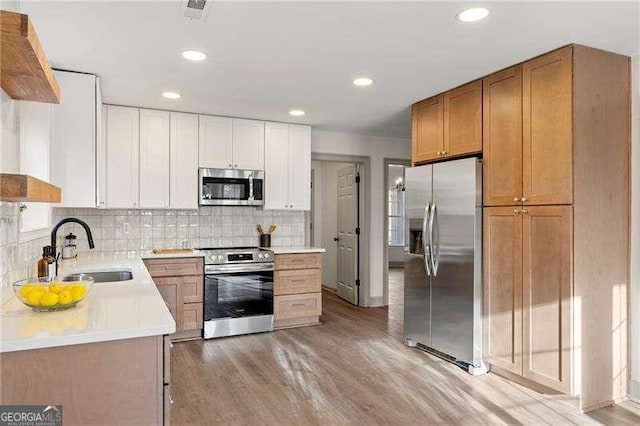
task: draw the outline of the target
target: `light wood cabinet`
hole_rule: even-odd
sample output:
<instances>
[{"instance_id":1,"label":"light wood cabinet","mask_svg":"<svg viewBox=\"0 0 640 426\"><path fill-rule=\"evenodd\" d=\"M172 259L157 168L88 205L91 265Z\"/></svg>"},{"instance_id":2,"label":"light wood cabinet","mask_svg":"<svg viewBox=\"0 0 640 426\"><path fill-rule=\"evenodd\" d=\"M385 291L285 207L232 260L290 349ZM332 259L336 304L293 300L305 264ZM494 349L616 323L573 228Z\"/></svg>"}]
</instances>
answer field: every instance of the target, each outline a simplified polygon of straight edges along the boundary
<instances>
[{"instance_id":1,"label":"light wood cabinet","mask_svg":"<svg viewBox=\"0 0 640 426\"><path fill-rule=\"evenodd\" d=\"M412 161L414 165L428 161L441 158L440 154L444 149L444 95L440 95L414 104L412 108Z\"/></svg>"},{"instance_id":2,"label":"light wood cabinet","mask_svg":"<svg viewBox=\"0 0 640 426\"><path fill-rule=\"evenodd\" d=\"M483 202L485 206L521 205L520 197L523 192L522 174L523 170L522 159L522 66L518 65L487 77L483 79Z\"/></svg>"},{"instance_id":3,"label":"light wood cabinet","mask_svg":"<svg viewBox=\"0 0 640 426\"><path fill-rule=\"evenodd\" d=\"M495 207L484 209L484 347L485 359L493 365L559 391L568 393L571 389L572 349L571 321L572 317L572 223L572 206L536 206L527 208Z\"/></svg>"},{"instance_id":4,"label":"light wood cabinet","mask_svg":"<svg viewBox=\"0 0 640 426\"><path fill-rule=\"evenodd\" d=\"M166 259L147 259L143 261L167 305L176 323L176 333L171 336L172 340L181 340L201 337L203 326L203 297L204 283L202 258L170 258Z\"/></svg>"},{"instance_id":5,"label":"light wood cabinet","mask_svg":"<svg viewBox=\"0 0 640 426\"><path fill-rule=\"evenodd\" d=\"M299 253L297 254L276 254L274 264L275 268L274 279L274 320L276 329L317 324L322 311L321 274L321 253Z\"/></svg>"},{"instance_id":6,"label":"light wood cabinet","mask_svg":"<svg viewBox=\"0 0 640 426\"><path fill-rule=\"evenodd\" d=\"M97 139L101 137L97 129L101 119L101 106L98 80L97 76L90 74L62 71L54 71L54 75L64 95L59 104L53 107L53 118L51 156L51 182L62 189L62 201L55 207L66 207L91 208L96 207L96 155Z\"/></svg>"},{"instance_id":7,"label":"light wood cabinet","mask_svg":"<svg viewBox=\"0 0 640 426\"><path fill-rule=\"evenodd\" d=\"M169 171L170 155L170 113L165 111L141 109L139 113L140 119L140 147L139 186L140 208L168 208L170 197L170 175Z\"/></svg>"},{"instance_id":8,"label":"light wood cabinet","mask_svg":"<svg viewBox=\"0 0 640 426\"><path fill-rule=\"evenodd\" d=\"M278 123L265 123L265 130L265 210L310 210L311 184L311 128L307 126Z\"/></svg>"},{"instance_id":9,"label":"light wood cabinet","mask_svg":"<svg viewBox=\"0 0 640 426\"><path fill-rule=\"evenodd\" d=\"M139 110L135 108L107 105L107 112L106 170L106 208L137 208L139 200L139 155L140 145L139 122Z\"/></svg>"},{"instance_id":10,"label":"light wood cabinet","mask_svg":"<svg viewBox=\"0 0 640 426\"><path fill-rule=\"evenodd\" d=\"M170 153L170 186L169 190L170 198L170 209L198 209L198 144L199 122L198 115L171 112Z\"/></svg>"},{"instance_id":11,"label":"light wood cabinet","mask_svg":"<svg viewBox=\"0 0 640 426\"><path fill-rule=\"evenodd\" d=\"M421 163L453 157L457 157L482 151L482 81L478 80L439 95L414 104L412 108L412 161L414 165Z\"/></svg>"},{"instance_id":12,"label":"light wood cabinet","mask_svg":"<svg viewBox=\"0 0 640 426\"><path fill-rule=\"evenodd\" d=\"M572 331L571 327L573 286L572 277L572 206L533 206L522 209L523 235L522 261L523 265L522 283L523 301L523 376L536 382L566 393L570 392L572 376Z\"/></svg>"},{"instance_id":13,"label":"light wood cabinet","mask_svg":"<svg viewBox=\"0 0 640 426\"><path fill-rule=\"evenodd\" d=\"M453 157L482 151L483 144L482 135L482 81L478 80L447 92L444 96L444 136L443 157Z\"/></svg>"},{"instance_id":14,"label":"light wood cabinet","mask_svg":"<svg viewBox=\"0 0 640 426\"><path fill-rule=\"evenodd\" d=\"M484 300L483 337L484 345L483 352L485 360L496 366L516 374L522 374L522 290L522 217L514 207L496 207L494 208L485 208L483 212L483 254L484 258L483 273Z\"/></svg>"},{"instance_id":15,"label":"light wood cabinet","mask_svg":"<svg viewBox=\"0 0 640 426\"><path fill-rule=\"evenodd\" d=\"M572 166L573 144L573 117L572 100L573 96L572 77L572 46L549 53L522 64L523 74L523 195L525 204L571 204L573 200L573 173Z\"/></svg>"}]
</instances>

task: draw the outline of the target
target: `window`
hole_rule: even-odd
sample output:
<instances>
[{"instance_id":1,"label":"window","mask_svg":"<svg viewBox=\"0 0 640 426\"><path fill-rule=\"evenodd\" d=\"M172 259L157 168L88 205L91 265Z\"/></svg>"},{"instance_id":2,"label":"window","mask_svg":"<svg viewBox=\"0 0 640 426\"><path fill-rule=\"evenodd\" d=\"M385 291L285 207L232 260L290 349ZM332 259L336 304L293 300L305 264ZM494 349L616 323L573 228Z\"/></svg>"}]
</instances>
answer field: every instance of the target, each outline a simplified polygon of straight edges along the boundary
<instances>
[{"instance_id":1,"label":"window","mask_svg":"<svg viewBox=\"0 0 640 426\"><path fill-rule=\"evenodd\" d=\"M388 221L389 225L388 236L388 246L405 246L405 203L404 180L404 166L389 164L388 175L389 179L388 184Z\"/></svg>"}]
</instances>

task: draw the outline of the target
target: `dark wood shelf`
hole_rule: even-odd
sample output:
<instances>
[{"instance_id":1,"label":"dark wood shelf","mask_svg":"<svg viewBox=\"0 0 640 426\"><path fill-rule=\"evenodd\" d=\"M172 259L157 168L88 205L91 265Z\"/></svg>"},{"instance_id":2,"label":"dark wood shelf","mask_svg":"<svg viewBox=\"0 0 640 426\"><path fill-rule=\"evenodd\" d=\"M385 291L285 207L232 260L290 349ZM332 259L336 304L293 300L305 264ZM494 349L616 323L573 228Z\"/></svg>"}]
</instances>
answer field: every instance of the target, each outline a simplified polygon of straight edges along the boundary
<instances>
[{"instance_id":1,"label":"dark wood shelf","mask_svg":"<svg viewBox=\"0 0 640 426\"><path fill-rule=\"evenodd\" d=\"M57 203L61 202L61 189L51 184L28 175L12 174L0 174L0 201L17 202L44 202Z\"/></svg>"},{"instance_id":2,"label":"dark wood shelf","mask_svg":"<svg viewBox=\"0 0 640 426\"><path fill-rule=\"evenodd\" d=\"M27 15L1 10L0 15L0 84L3 90L13 99L19 100L52 103L60 103L60 90L52 70L37 36L31 21Z\"/></svg>"}]
</instances>

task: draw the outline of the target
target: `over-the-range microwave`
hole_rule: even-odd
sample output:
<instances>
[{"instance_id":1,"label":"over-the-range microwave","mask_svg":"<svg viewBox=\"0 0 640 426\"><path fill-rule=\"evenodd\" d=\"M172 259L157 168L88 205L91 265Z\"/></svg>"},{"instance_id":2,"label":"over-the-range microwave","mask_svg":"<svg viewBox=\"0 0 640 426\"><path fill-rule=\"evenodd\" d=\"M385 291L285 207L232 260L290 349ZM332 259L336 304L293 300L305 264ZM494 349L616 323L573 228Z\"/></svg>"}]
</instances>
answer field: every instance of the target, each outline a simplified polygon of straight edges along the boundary
<instances>
[{"instance_id":1,"label":"over-the-range microwave","mask_svg":"<svg viewBox=\"0 0 640 426\"><path fill-rule=\"evenodd\" d=\"M254 170L220 169L206 168L199 168L199 205L237 206L260 206L264 205L263 189L264 187L264 171Z\"/></svg>"}]
</instances>

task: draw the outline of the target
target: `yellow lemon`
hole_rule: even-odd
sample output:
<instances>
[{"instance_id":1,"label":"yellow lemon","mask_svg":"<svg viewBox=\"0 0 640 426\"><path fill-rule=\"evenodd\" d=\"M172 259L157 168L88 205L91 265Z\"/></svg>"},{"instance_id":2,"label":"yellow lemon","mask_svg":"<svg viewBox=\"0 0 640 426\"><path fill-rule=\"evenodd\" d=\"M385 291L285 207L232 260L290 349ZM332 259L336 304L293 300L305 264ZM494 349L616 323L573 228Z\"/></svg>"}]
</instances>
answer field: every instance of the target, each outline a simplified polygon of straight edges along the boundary
<instances>
[{"instance_id":1,"label":"yellow lemon","mask_svg":"<svg viewBox=\"0 0 640 426\"><path fill-rule=\"evenodd\" d=\"M34 291L35 291L35 286L33 285L26 285L22 287L21 287L19 291L19 296L20 294L21 298L26 299L29 294Z\"/></svg>"},{"instance_id":2,"label":"yellow lemon","mask_svg":"<svg viewBox=\"0 0 640 426\"><path fill-rule=\"evenodd\" d=\"M67 290L63 290L63 291L59 293L59 303L65 305L69 304L73 302L73 297L71 292Z\"/></svg>"},{"instance_id":3,"label":"yellow lemon","mask_svg":"<svg viewBox=\"0 0 640 426\"><path fill-rule=\"evenodd\" d=\"M40 284L35 286L35 291L40 292L48 292L48 287L44 285Z\"/></svg>"},{"instance_id":4,"label":"yellow lemon","mask_svg":"<svg viewBox=\"0 0 640 426\"><path fill-rule=\"evenodd\" d=\"M58 303L59 299L58 295L54 293L43 293L40 299L40 304L45 307L52 306L56 305Z\"/></svg>"},{"instance_id":5,"label":"yellow lemon","mask_svg":"<svg viewBox=\"0 0 640 426\"><path fill-rule=\"evenodd\" d=\"M58 282L55 282L48 287L48 291L53 293L58 294L64 290L66 286Z\"/></svg>"},{"instance_id":6,"label":"yellow lemon","mask_svg":"<svg viewBox=\"0 0 640 426\"><path fill-rule=\"evenodd\" d=\"M29 293L29 294L26 298L26 303L32 306L39 306L40 304L40 300L44 293L42 292L37 291L33 291Z\"/></svg>"},{"instance_id":7,"label":"yellow lemon","mask_svg":"<svg viewBox=\"0 0 640 426\"><path fill-rule=\"evenodd\" d=\"M71 293L74 301L76 301L80 300L85 296L87 291L85 286L79 283L76 287L71 290Z\"/></svg>"}]
</instances>

